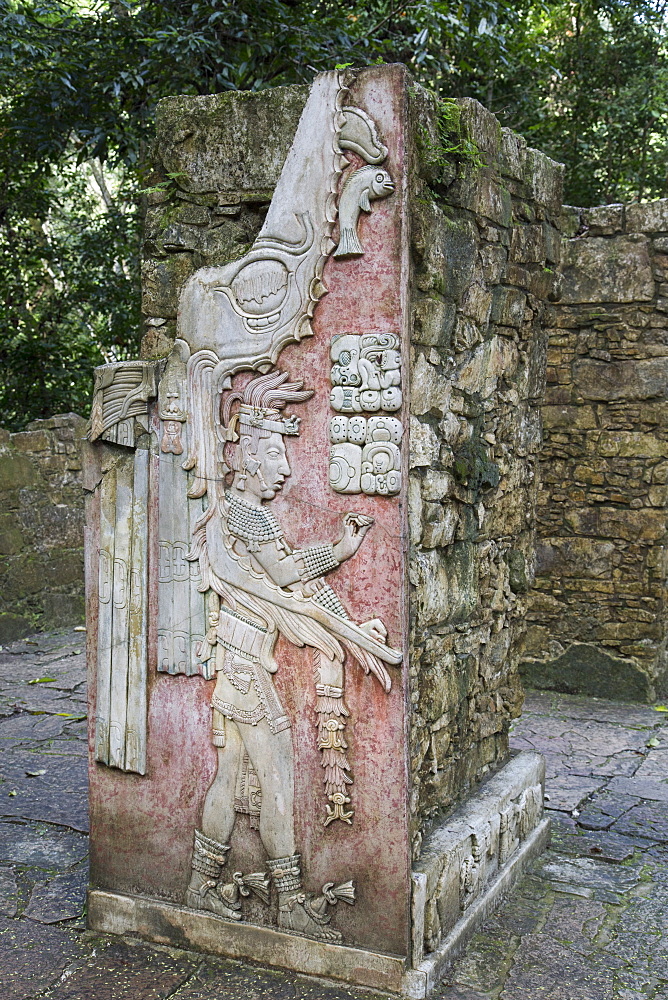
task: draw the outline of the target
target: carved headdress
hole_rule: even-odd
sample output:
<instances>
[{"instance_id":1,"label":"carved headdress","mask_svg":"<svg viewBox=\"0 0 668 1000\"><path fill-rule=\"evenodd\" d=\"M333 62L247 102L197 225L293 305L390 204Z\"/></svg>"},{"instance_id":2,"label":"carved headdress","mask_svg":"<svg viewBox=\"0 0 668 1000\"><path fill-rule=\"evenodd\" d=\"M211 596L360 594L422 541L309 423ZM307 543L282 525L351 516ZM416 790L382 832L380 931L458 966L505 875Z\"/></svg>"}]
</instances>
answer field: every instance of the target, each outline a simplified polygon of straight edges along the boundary
<instances>
[{"instance_id":1,"label":"carved headdress","mask_svg":"<svg viewBox=\"0 0 668 1000\"><path fill-rule=\"evenodd\" d=\"M313 396L313 390L304 390L302 381L290 382L288 372L277 371L252 379L243 390L228 393L221 406L221 422L225 436L228 441L237 441L240 435L251 436L255 442L273 432L293 436L298 435L300 419L293 415L284 418L280 412L289 403L303 402ZM232 407L236 401L240 404L236 413L232 414Z\"/></svg>"}]
</instances>

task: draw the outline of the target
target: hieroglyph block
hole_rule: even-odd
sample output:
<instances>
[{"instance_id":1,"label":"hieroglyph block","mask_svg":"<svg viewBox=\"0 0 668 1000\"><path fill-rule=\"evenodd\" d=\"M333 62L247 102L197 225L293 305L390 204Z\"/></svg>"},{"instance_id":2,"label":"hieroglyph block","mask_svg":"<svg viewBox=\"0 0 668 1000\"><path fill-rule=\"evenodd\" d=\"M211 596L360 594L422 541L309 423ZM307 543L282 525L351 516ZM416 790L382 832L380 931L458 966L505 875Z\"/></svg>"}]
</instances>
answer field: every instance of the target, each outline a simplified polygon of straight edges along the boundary
<instances>
[{"instance_id":1,"label":"hieroglyph block","mask_svg":"<svg viewBox=\"0 0 668 1000\"><path fill-rule=\"evenodd\" d=\"M340 415L330 419L330 485L338 493L365 493L369 495L395 495L401 491L401 452L402 425L400 419L384 416L367 418L367 414L399 412L402 408L400 340L397 334L339 335L333 338L331 350L331 405Z\"/></svg>"}]
</instances>

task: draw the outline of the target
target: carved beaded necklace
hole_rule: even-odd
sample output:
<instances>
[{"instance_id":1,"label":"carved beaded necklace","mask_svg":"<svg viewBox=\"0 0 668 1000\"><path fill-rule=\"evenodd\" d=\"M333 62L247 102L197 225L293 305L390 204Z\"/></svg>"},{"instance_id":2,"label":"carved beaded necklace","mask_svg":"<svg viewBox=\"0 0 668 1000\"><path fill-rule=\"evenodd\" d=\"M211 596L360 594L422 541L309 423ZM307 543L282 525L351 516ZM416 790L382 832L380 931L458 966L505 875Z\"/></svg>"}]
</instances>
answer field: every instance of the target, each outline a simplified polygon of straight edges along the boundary
<instances>
[{"instance_id":1,"label":"carved beaded necklace","mask_svg":"<svg viewBox=\"0 0 668 1000\"><path fill-rule=\"evenodd\" d=\"M228 528L231 534L245 542L250 552L258 551L260 545L273 540L283 541L283 532L272 510L266 506L256 506L251 504L229 491L225 491L225 495L228 505L227 518Z\"/></svg>"}]
</instances>

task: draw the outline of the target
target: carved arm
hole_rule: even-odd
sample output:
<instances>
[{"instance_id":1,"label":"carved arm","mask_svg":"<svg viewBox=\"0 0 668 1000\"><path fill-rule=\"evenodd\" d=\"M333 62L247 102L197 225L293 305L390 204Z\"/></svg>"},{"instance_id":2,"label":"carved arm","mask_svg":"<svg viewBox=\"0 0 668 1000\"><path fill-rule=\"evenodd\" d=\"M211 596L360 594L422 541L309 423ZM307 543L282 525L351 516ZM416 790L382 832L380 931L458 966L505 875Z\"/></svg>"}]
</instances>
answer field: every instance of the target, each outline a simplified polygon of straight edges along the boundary
<instances>
[{"instance_id":1,"label":"carved arm","mask_svg":"<svg viewBox=\"0 0 668 1000\"><path fill-rule=\"evenodd\" d=\"M259 546L253 555L275 584L281 587L287 587L296 583L304 583L318 578L339 565L339 560L335 557L332 545L318 545L287 553L278 547L274 541Z\"/></svg>"}]
</instances>

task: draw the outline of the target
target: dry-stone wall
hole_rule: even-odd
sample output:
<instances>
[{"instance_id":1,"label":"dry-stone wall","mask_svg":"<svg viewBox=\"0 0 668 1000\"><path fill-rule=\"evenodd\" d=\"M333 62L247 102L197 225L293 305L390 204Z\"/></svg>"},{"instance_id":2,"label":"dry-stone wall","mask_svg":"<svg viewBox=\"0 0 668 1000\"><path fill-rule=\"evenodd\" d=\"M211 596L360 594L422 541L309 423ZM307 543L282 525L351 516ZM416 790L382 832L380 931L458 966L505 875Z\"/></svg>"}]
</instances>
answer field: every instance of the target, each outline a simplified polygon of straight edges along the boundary
<instances>
[{"instance_id":1,"label":"dry-stone wall","mask_svg":"<svg viewBox=\"0 0 668 1000\"><path fill-rule=\"evenodd\" d=\"M509 722L520 713L523 696L518 671L528 592L533 576L537 457L541 440L539 407L544 387L546 338L541 325L547 301L555 296L560 239L557 223L561 209L562 167L529 147L521 137L500 127L496 118L471 99L437 106L423 91L413 91L416 153L411 211L413 220L412 449L409 510L411 536L413 719L414 832L416 847L432 821L465 795L468 787L507 755ZM439 155L439 129L472 141L479 157L456 160Z\"/></svg>"},{"instance_id":2,"label":"dry-stone wall","mask_svg":"<svg viewBox=\"0 0 668 1000\"><path fill-rule=\"evenodd\" d=\"M81 485L81 445L86 422L75 414L65 414L31 422L23 432L13 433L0 429L0 643L10 641L38 629L83 622L83 537L84 503Z\"/></svg>"},{"instance_id":3,"label":"dry-stone wall","mask_svg":"<svg viewBox=\"0 0 668 1000\"><path fill-rule=\"evenodd\" d=\"M668 463L668 199L649 204L564 210L563 295L546 320L549 337L548 377L543 410L544 438L538 520L540 534L536 586L529 618L527 657L522 669L529 684L596 695L647 700L666 692L666 508Z\"/></svg>"}]
</instances>

